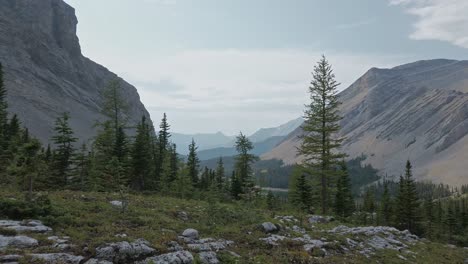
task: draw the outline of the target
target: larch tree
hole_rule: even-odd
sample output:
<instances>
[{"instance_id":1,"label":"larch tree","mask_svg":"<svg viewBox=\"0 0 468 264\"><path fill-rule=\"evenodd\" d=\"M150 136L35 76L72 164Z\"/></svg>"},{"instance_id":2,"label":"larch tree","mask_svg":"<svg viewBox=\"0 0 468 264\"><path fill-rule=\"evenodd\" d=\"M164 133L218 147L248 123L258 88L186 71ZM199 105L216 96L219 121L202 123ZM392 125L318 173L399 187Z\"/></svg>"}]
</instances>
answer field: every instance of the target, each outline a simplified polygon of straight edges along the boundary
<instances>
[{"instance_id":1,"label":"larch tree","mask_svg":"<svg viewBox=\"0 0 468 264\"><path fill-rule=\"evenodd\" d=\"M340 103L337 96L339 83L335 80L335 76L331 66L323 55L321 60L316 65L312 74L313 78L309 90L311 102L307 106L304 117L305 121L302 127L304 132L301 145L298 149L298 154L304 157L303 165L309 172L309 174L319 179L320 185L320 203L322 214L328 213L330 203L329 182L340 173L337 169L343 156L338 150L344 138L339 138L337 134L341 128L338 123L341 119L338 110Z\"/></svg>"},{"instance_id":2,"label":"larch tree","mask_svg":"<svg viewBox=\"0 0 468 264\"><path fill-rule=\"evenodd\" d=\"M67 185L67 179L70 173L72 167L73 159L75 151L74 144L77 140L72 129L69 124L69 118L70 118L68 113L64 113L56 119L54 130L54 134L52 140L55 145L55 150L54 161L52 167L52 172L53 178L51 184L55 185L59 187L63 187Z\"/></svg>"},{"instance_id":3,"label":"larch tree","mask_svg":"<svg viewBox=\"0 0 468 264\"><path fill-rule=\"evenodd\" d=\"M252 177L253 171L252 167L253 163L258 160L258 157L250 153L254 149L252 142L248 138L248 137L241 132L236 138L235 146L238 153L235 157L235 169L239 180L242 186L242 193L244 194L249 193L254 186L254 181Z\"/></svg>"},{"instance_id":4,"label":"larch tree","mask_svg":"<svg viewBox=\"0 0 468 264\"><path fill-rule=\"evenodd\" d=\"M188 174L191 180L192 180L192 184L194 187L198 186L199 179L198 178L199 171L200 161L197 155L197 151L198 147L197 147L195 142L193 138L192 141L190 145L189 146L189 152L187 160L187 164Z\"/></svg>"}]
</instances>

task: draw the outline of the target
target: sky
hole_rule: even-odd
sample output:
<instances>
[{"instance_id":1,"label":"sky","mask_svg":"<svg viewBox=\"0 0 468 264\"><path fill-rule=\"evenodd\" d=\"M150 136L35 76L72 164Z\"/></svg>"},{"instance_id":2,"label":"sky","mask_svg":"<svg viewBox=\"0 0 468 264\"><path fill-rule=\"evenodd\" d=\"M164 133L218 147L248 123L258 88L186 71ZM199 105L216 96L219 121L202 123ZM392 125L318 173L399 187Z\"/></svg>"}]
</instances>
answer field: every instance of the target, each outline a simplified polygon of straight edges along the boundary
<instances>
[{"instance_id":1,"label":"sky","mask_svg":"<svg viewBox=\"0 0 468 264\"><path fill-rule=\"evenodd\" d=\"M445 58L450 59L468 59L468 0L271 0L64 0L75 8L78 19L78 35L84 55L105 66L135 86L156 124L166 112L173 131L183 133L212 133L220 131L231 136L241 131L250 134L263 127L277 126L302 115L305 103L309 101L308 88L313 67L323 53L333 66L342 91L372 67L387 68L423 59Z\"/></svg>"}]
</instances>

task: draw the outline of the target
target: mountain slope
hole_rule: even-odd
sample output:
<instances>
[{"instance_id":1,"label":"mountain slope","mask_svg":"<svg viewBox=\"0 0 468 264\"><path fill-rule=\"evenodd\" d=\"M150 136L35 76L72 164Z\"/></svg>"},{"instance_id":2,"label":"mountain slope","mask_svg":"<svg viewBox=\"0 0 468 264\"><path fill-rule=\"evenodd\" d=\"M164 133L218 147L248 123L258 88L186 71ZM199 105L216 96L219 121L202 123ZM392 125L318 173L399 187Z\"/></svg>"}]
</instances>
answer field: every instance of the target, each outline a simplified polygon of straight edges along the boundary
<instances>
[{"instance_id":1,"label":"mountain slope","mask_svg":"<svg viewBox=\"0 0 468 264\"><path fill-rule=\"evenodd\" d=\"M113 73L82 55L76 32L77 20L74 9L62 0L43 0L39 1L25 0L0 0L0 61L4 67L9 104L9 111L18 114L22 122L36 136L45 142L50 138L55 118L63 112L71 112L71 124L77 136L84 142L95 134L94 124L96 120L101 119L102 91L109 81L118 77ZM129 124L135 124L143 115L150 116L141 102L135 87L120 79L124 97L129 107Z\"/></svg>"},{"instance_id":2,"label":"mountain slope","mask_svg":"<svg viewBox=\"0 0 468 264\"><path fill-rule=\"evenodd\" d=\"M198 146L198 151L209 149L232 145L234 138L235 137L227 136L220 132L217 133L209 134L192 134L194 135L187 134L175 133L171 133L171 141L177 145L179 153L184 155L188 154L188 147L193 138Z\"/></svg>"},{"instance_id":3,"label":"mountain slope","mask_svg":"<svg viewBox=\"0 0 468 264\"><path fill-rule=\"evenodd\" d=\"M237 151L235 147L220 147L216 148L198 151L198 157L202 160L207 160L222 157L226 157L233 156L237 155ZM274 136L262 141L253 143L254 148L251 153L255 155L259 156L269 151L275 147L286 138L283 136Z\"/></svg>"},{"instance_id":4,"label":"mountain slope","mask_svg":"<svg viewBox=\"0 0 468 264\"><path fill-rule=\"evenodd\" d=\"M260 142L272 137L279 136L286 136L289 134L301 125L304 121L302 117L292 120L284 124L277 127L269 128L262 128L257 131L248 138L253 142Z\"/></svg>"},{"instance_id":5,"label":"mountain slope","mask_svg":"<svg viewBox=\"0 0 468 264\"><path fill-rule=\"evenodd\" d=\"M343 136L347 138L342 148L351 158L364 154L368 156L365 162L369 163L380 170L391 175L401 175L405 160L409 159L413 162L416 176L421 180L429 180L456 185L468 183L468 135L468 61L440 60L431 60L412 63L389 69L371 69L347 89L340 93L341 111L344 117L341 123ZM300 158L295 155L295 148L301 143L296 137L302 133L300 128L292 132L285 141L268 153L262 156L263 159L281 159L288 163L299 162Z\"/></svg>"}]
</instances>

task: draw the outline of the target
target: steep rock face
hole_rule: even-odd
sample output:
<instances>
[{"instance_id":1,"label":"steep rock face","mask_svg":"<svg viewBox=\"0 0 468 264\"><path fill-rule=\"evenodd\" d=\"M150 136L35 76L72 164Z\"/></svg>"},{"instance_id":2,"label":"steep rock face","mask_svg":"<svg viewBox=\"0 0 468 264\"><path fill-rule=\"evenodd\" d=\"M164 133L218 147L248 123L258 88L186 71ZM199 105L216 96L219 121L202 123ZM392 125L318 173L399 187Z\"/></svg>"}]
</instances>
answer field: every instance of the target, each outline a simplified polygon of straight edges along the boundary
<instances>
[{"instance_id":1,"label":"steep rock face","mask_svg":"<svg viewBox=\"0 0 468 264\"><path fill-rule=\"evenodd\" d=\"M76 31L77 21L74 9L62 0L0 0L0 61L4 67L10 112L18 114L22 122L36 136L45 142L50 139L55 118L63 112L71 112L71 124L77 136L83 141L90 139L95 133L94 123L103 118L100 112L103 99L102 91L109 81L119 77L102 66L95 63L82 55ZM149 117L148 113L141 102L135 87L120 79L123 90L123 95L129 106L129 124L135 124L144 115Z\"/></svg>"},{"instance_id":2,"label":"steep rock face","mask_svg":"<svg viewBox=\"0 0 468 264\"><path fill-rule=\"evenodd\" d=\"M405 159L410 159L414 164L415 174L419 179L452 184L468 183L468 123L468 61L437 60L415 62L390 69L371 69L347 89L340 93L341 112L344 117L341 123L342 129L341 133L346 139L342 149L353 158L362 154L368 155L366 162L391 175L400 175L403 171ZM262 158L267 159L275 158L282 159L288 163L299 162L301 158L295 156L295 147L301 143L297 136L302 133L300 128L289 135L287 139L269 153L265 154Z\"/></svg>"}]
</instances>

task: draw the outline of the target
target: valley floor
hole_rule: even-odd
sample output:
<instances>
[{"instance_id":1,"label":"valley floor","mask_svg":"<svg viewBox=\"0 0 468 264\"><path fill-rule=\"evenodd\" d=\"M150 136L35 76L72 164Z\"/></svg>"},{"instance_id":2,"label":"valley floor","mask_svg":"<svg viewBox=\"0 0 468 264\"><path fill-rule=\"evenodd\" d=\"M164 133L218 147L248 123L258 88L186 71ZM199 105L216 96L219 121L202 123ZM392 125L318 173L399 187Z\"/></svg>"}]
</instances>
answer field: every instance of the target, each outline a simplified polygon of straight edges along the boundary
<instances>
[{"instance_id":1,"label":"valley floor","mask_svg":"<svg viewBox=\"0 0 468 264\"><path fill-rule=\"evenodd\" d=\"M54 230L40 229L40 222L22 222L0 221L0 257L0 263L53 263L148 263L417 263L467 263L468 249L430 242L405 232L385 227L355 227L335 221L328 222L327 218L309 216L287 211L271 212L257 205L241 203L228 204L191 200L185 200L153 195L123 195L116 193L88 193L66 191L48 193L53 209L50 215L37 218ZM0 195L1 200L22 200L23 194L3 191ZM38 241L18 247L19 242L7 244L22 235ZM45 253L65 253L79 258L67 258L63 255L45 255ZM128 201L128 207L123 213L121 201ZM14 224L25 226L8 228ZM0 219L7 219L0 214Z\"/></svg>"}]
</instances>

